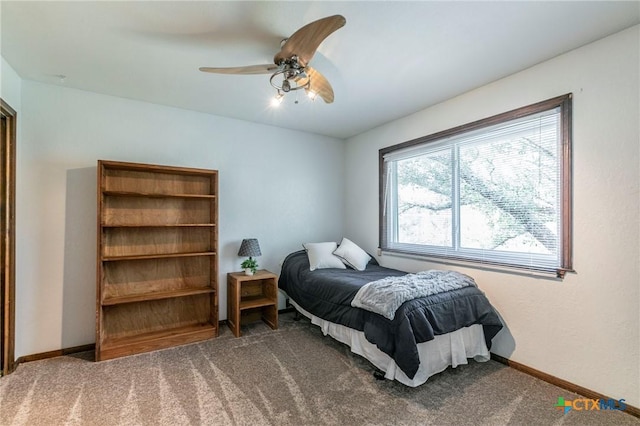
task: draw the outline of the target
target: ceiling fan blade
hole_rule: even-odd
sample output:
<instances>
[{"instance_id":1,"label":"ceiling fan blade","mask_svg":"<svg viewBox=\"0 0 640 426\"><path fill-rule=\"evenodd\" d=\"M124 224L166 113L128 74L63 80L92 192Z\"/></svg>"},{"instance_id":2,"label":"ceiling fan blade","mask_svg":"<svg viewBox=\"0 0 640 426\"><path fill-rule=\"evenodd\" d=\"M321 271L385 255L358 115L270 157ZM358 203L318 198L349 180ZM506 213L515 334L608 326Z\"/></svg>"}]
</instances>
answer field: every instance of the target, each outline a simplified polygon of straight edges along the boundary
<instances>
[{"instance_id":1,"label":"ceiling fan blade","mask_svg":"<svg viewBox=\"0 0 640 426\"><path fill-rule=\"evenodd\" d=\"M332 33L346 24L346 19L340 15L334 15L309 23L298 30L286 40L282 47L280 52L275 55L274 62L277 64L295 55L298 57L298 63L303 67L308 64L321 42Z\"/></svg>"},{"instance_id":2,"label":"ceiling fan blade","mask_svg":"<svg viewBox=\"0 0 640 426\"><path fill-rule=\"evenodd\" d=\"M199 70L203 72L215 73L224 74L242 74L246 75L259 74L269 74L275 72L279 67L274 64L263 64L259 65L255 65L239 67L225 67L221 68L209 67L200 67Z\"/></svg>"},{"instance_id":3,"label":"ceiling fan blade","mask_svg":"<svg viewBox=\"0 0 640 426\"><path fill-rule=\"evenodd\" d=\"M313 92L322 98L327 103L332 103L334 100L334 92L328 80L320 73L311 67L306 67L305 70L307 77L300 78L296 83L300 86L305 85L310 79L310 84L308 91Z\"/></svg>"}]
</instances>

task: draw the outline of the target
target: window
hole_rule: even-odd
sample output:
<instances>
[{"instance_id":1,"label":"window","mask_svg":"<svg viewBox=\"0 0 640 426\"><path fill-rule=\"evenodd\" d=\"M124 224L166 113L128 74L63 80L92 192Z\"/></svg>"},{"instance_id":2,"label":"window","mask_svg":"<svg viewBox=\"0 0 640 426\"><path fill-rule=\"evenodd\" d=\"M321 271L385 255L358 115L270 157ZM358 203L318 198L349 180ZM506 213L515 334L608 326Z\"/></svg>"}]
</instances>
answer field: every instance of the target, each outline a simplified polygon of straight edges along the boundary
<instances>
[{"instance_id":1,"label":"window","mask_svg":"<svg viewBox=\"0 0 640 426\"><path fill-rule=\"evenodd\" d=\"M384 251L513 267L556 274L560 277L572 269L571 246L571 94L562 96L452 129L380 150L380 247Z\"/></svg>"}]
</instances>

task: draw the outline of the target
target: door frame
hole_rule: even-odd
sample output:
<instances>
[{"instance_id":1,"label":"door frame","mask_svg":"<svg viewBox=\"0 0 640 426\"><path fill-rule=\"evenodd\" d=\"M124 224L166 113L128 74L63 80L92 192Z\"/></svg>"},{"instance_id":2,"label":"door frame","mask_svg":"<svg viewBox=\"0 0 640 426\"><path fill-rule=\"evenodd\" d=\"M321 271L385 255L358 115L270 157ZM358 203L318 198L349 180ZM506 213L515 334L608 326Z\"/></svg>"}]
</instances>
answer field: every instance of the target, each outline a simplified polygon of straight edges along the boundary
<instances>
[{"instance_id":1,"label":"door frame","mask_svg":"<svg viewBox=\"0 0 640 426\"><path fill-rule=\"evenodd\" d=\"M6 126L2 136L3 144L0 150L1 154L0 197L5 207L0 218L2 238L0 240L1 265L0 302L0 310L2 317L0 335L0 376L9 374L14 371L16 366L15 359L15 228L15 197L16 175L16 143L17 115L16 111L0 98L0 112L2 119L6 120Z\"/></svg>"}]
</instances>

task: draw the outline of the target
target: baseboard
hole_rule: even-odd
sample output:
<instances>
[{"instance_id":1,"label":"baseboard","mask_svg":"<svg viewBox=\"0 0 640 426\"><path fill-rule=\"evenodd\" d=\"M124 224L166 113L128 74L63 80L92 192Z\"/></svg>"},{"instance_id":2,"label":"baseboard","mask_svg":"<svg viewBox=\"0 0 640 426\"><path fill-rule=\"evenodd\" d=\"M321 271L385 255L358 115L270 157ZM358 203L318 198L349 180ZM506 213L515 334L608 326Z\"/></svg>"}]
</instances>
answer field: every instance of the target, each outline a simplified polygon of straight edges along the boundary
<instances>
[{"instance_id":1,"label":"baseboard","mask_svg":"<svg viewBox=\"0 0 640 426\"><path fill-rule=\"evenodd\" d=\"M29 362L61 356L74 354L77 353L95 350L95 344L88 344L79 346L35 354L24 356L19 357L16 361L16 365L27 362Z\"/></svg>"},{"instance_id":2,"label":"baseboard","mask_svg":"<svg viewBox=\"0 0 640 426\"><path fill-rule=\"evenodd\" d=\"M69 355L82 352L91 351L95 351L95 344L88 344L74 347L34 354L30 355L22 356L17 359L14 364L15 366L14 371L18 365L22 363L36 361L50 358L54 358L60 356ZM226 320L222 320L218 323L219 328L226 325Z\"/></svg>"},{"instance_id":3,"label":"baseboard","mask_svg":"<svg viewBox=\"0 0 640 426\"><path fill-rule=\"evenodd\" d=\"M567 381L551 375L498 355L491 353L491 359L539 379L564 389L578 394L590 399L599 399L606 400L615 399L591 390ZM636 407L626 404L625 412L636 417L640 418L640 409Z\"/></svg>"}]
</instances>

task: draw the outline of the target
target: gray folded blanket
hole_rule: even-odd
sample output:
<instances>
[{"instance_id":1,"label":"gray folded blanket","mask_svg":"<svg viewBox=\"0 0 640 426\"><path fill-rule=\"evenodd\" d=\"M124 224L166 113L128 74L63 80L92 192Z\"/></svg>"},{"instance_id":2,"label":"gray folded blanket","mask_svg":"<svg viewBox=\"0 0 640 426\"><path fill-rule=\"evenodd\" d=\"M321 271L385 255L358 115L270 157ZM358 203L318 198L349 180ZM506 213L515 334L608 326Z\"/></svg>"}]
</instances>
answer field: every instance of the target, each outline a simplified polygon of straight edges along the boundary
<instances>
[{"instance_id":1,"label":"gray folded blanket","mask_svg":"<svg viewBox=\"0 0 640 426\"><path fill-rule=\"evenodd\" d=\"M395 276L385 278L366 284L360 288L352 301L351 306L364 309L381 315L391 320L395 317L396 310L406 301L469 286L477 286L472 277L455 271L429 270L397 277Z\"/></svg>"}]
</instances>

